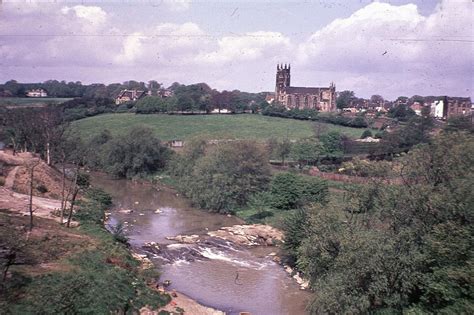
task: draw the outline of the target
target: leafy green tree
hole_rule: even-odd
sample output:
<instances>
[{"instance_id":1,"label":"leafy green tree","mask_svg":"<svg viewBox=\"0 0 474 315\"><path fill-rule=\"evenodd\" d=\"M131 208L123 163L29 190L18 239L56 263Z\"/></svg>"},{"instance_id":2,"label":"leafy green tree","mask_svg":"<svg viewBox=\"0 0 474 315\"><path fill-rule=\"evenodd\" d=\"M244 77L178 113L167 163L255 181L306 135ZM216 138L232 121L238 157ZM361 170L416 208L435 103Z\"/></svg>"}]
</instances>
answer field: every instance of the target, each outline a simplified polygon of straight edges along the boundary
<instances>
[{"instance_id":1,"label":"leafy green tree","mask_svg":"<svg viewBox=\"0 0 474 315\"><path fill-rule=\"evenodd\" d=\"M294 266L298 259L298 251L301 245L301 243L305 238L307 234L306 228L308 228L308 216L306 210L302 209L298 209L289 216L285 218L283 224L285 233L284 242L282 247L284 251L284 260L288 265Z\"/></svg>"},{"instance_id":2,"label":"leafy green tree","mask_svg":"<svg viewBox=\"0 0 474 315\"><path fill-rule=\"evenodd\" d=\"M354 189L342 209L334 204L324 207L317 205L309 210L305 228L305 235L297 249L296 264L309 280L316 293L309 307L311 314L340 313L362 314L373 313L414 313L469 314L474 309L472 287L474 256L473 248L474 242L473 215L474 199L470 189L474 184L474 138L470 135L457 133L453 134L443 134L430 142L413 150L400 161L400 175L403 185L388 185L381 182Z\"/></svg>"},{"instance_id":3,"label":"leafy green tree","mask_svg":"<svg viewBox=\"0 0 474 315\"><path fill-rule=\"evenodd\" d=\"M273 179L272 179L270 191L272 195L272 206L278 209L282 209L286 210L298 208L300 204L301 193L300 176L293 173L282 173L275 175Z\"/></svg>"},{"instance_id":4,"label":"leafy green tree","mask_svg":"<svg viewBox=\"0 0 474 315\"><path fill-rule=\"evenodd\" d=\"M400 104L391 108L388 112L388 117L395 118L401 121L406 121L411 117L415 116L416 114L408 105L404 104Z\"/></svg>"},{"instance_id":5,"label":"leafy green tree","mask_svg":"<svg viewBox=\"0 0 474 315\"><path fill-rule=\"evenodd\" d=\"M270 170L268 162L268 157L264 149L255 142L249 141L234 141L236 142L220 144L212 148L204 155L196 160L192 171L191 176L187 177L187 187L183 187L185 194L197 205L202 208L220 212L228 212L235 208L246 204L250 196L267 188L270 177Z\"/></svg>"},{"instance_id":6,"label":"leafy green tree","mask_svg":"<svg viewBox=\"0 0 474 315\"><path fill-rule=\"evenodd\" d=\"M139 114L147 114L165 112L167 111L167 103L166 99L163 98L158 96L147 96L137 101L136 108L136 113Z\"/></svg>"},{"instance_id":7,"label":"leafy green tree","mask_svg":"<svg viewBox=\"0 0 474 315\"><path fill-rule=\"evenodd\" d=\"M334 157L338 157L343 155L343 150L342 135L340 132L336 131L331 131L322 135L321 135L319 139L322 144L323 148L323 151L326 156Z\"/></svg>"},{"instance_id":8,"label":"leafy green tree","mask_svg":"<svg viewBox=\"0 0 474 315\"><path fill-rule=\"evenodd\" d=\"M132 178L136 176L144 176L155 172L164 168L171 154L170 150L162 145L159 139L155 137L151 129L140 127L136 127L123 137L118 137L113 139L108 142L105 148L103 162L105 169L111 174L117 177L121 177Z\"/></svg>"},{"instance_id":9,"label":"leafy green tree","mask_svg":"<svg viewBox=\"0 0 474 315\"><path fill-rule=\"evenodd\" d=\"M291 156L299 163L299 167L302 168L307 165L316 163L320 158L323 153L324 148L322 144L318 141L314 139L303 139L298 141L292 145Z\"/></svg>"},{"instance_id":10,"label":"leafy green tree","mask_svg":"<svg viewBox=\"0 0 474 315\"><path fill-rule=\"evenodd\" d=\"M278 209L287 210L294 209L306 206L312 203L326 203L328 192L328 187L326 181L313 177L305 177L292 173L281 173L276 175L275 175L271 182L270 191L272 195L272 206Z\"/></svg>"},{"instance_id":11,"label":"leafy green tree","mask_svg":"<svg viewBox=\"0 0 474 315\"><path fill-rule=\"evenodd\" d=\"M339 92L339 93L336 100L336 105L338 109L342 109L348 107L349 107L351 100L355 98L355 94L353 91L345 90L341 92Z\"/></svg>"},{"instance_id":12,"label":"leafy green tree","mask_svg":"<svg viewBox=\"0 0 474 315\"><path fill-rule=\"evenodd\" d=\"M292 147L291 143L288 139L284 139L283 141L277 143L275 150L276 155L281 159L283 166L285 163L285 159L290 155L291 151L291 147Z\"/></svg>"}]
</instances>

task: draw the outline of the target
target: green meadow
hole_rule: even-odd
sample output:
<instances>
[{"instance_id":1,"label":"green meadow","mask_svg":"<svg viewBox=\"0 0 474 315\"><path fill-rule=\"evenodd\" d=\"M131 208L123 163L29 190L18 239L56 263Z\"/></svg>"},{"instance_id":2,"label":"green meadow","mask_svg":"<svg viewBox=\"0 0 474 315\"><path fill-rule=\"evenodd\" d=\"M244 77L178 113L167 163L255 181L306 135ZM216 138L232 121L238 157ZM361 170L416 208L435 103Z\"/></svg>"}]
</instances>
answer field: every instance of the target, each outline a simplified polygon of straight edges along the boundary
<instances>
[{"instance_id":1,"label":"green meadow","mask_svg":"<svg viewBox=\"0 0 474 315\"><path fill-rule=\"evenodd\" d=\"M352 128L330 124L273 117L251 114L225 115L171 115L161 114L139 115L126 113L124 114L107 114L91 117L73 122L72 127L74 132L85 139L98 134L103 130L107 129L114 135L121 135L138 126L143 126L151 128L161 140L166 141L176 139L184 140L198 136L210 139L244 139L265 140L270 138L294 140L313 136L314 124L321 124L325 131L337 130L351 137L359 138L364 129Z\"/></svg>"}]
</instances>

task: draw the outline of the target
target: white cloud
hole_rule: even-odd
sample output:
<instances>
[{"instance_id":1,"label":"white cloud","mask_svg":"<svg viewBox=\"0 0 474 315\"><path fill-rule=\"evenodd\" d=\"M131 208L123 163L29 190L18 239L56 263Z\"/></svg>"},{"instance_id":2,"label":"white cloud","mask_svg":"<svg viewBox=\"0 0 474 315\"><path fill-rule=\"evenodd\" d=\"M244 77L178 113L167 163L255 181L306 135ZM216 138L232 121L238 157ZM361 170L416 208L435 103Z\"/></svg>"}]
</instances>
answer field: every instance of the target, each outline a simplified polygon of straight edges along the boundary
<instances>
[{"instance_id":1,"label":"white cloud","mask_svg":"<svg viewBox=\"0 0 474 315\"><path fill-rule=\"evenodd\" d=\"M96 6L92 6L76 5L77 6L70 7L66 6L61 9L61 12L66 15L72 11L76 17L80 18L93 25L102 25L106 22L107 18L107 13L101 8Z\"/></svg>"},{"instance_id":2,"label":"white cloud","mask_svg":"<svg viewBox=\"0 0 474 315\"><path fill-rule=\"evenodd\" d=\"M168 23L161 20L146 24L130 23L117 19L119 12L112 11L112 6L72 5L57 4L2 7L0 22L1 33L13 35L4 37L0 46L1 77L7 79L17 72L35 79L40 75L36 69L41 67L46 80L57 68L61 78L97 81L104 80L115 81L134 77L138 79L156 78L170 81L193 82L206 82L219 88L241 88L253 91L272 89L276 62L292 62L292 81L297 85L325 85L334 80L339 89L353 89L360 97L378 93L390 98L403 94L434 94L469 95L472 82L472 4L468 1L442 1L430 15L422 15L415 4L399 5L376 2L371 3L346 18L337 19L313 33L303 41L297 42L289 35L277 31L257 29L240 34L213 35L194 22ZM189 9L189 1L165 1L167 8L165 15L171 22L175 17L171 11Z\"/></svg>"},{"instance_id":3,"label":"white cloud","mask_svg":"<svg viewBox=\"0 0 474 315\"><path fill-rule=\"evenodd\" d=\"M163 3L172 11L185 11L189 9L191 2L191 0L163 0Z\"/></svg>"},{"instance_id":4,"label":"white cloud","mask_svg":"<svg viewBox=\"0 0 474 315\"><path fill-rule=\"evenodd\" d=\"M142 48L143 42L146 38L141 33L137 32L126 37L124 41L123 40L123 45L121 53L114 58L114 62L121 64L133 63L142 56L143 53Z\"/></svg>"},{"instance_id":5,"label":"white cloud","mask_svg":"<svg viewBox=\"0 0 474 315\"><path fill-rule=\"evenodd\" d=\"M244 61L250 61L265 58L274 58L287 52L290 47L290 40L282 34L277 32L258 31L256 32L250 32L242 35L230 36L226 36L218 40L217 45L218 46L217 50L204 52L197 56L197 61L209 63L220 63Z\"/></svg>"},{"instance_id":6,"label":"white cloud","mask_svg":"<svg viewBox=\"0 0 474 315\"><path fill-rule=\"evenodd\" d=\"M420 94L435 90L440 94L451 94L453 76L467 76L467 72L472 72L472 41L472 5L467 1L442 1L430 15L426 16L421 15L416 5L412 4L398 6L387 3L373 2L344 19L337 19L314 33L298 47L298 65L302 68L309 68L319 71L332 71L334 80L340 78L339 72L345 72L344 88L355 89L359 86L357 82L363 75L366 86L364 90L375 90L388 83L384 90L393 89L388 87L406 85L410 91L415 84ZM464 92L469 86L469 82L465 82ZM352 85L348 77L354 79ZM394 76L400 81L393 81Z\"/></svg>"}]
</instances>

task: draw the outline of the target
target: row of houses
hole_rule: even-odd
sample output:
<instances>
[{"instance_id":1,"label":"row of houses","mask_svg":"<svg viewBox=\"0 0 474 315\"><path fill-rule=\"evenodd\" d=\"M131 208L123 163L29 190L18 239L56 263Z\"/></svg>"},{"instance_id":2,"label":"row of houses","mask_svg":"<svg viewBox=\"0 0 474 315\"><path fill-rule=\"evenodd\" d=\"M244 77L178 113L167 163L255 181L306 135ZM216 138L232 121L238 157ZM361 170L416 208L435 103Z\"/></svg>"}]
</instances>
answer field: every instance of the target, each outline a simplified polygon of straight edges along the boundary
<instances>
[{"instance_id":1,"label":"row of houses","mask_svg":"<svg viewBox=\"0 0 474 315\"><path fill-rule=\"evenodd\" d=\"M451 116L470 115L474 112L474 108L470 97L460 97L440 96L438 97L425 97L423 101L414 101L410 102L408 98L406 99L394 101L394 102L382 100L376 102L366 99L356 98L358 99L351 100L349 107L343 109L344 112L358 113L359 112L366 112L370 113L379 112L385 113L395 106L403 105L412 109L417 115L421 115L423 108L429 108L430 114L435 118L444 120L450 118Z\"/></svg>"}]
</instances>

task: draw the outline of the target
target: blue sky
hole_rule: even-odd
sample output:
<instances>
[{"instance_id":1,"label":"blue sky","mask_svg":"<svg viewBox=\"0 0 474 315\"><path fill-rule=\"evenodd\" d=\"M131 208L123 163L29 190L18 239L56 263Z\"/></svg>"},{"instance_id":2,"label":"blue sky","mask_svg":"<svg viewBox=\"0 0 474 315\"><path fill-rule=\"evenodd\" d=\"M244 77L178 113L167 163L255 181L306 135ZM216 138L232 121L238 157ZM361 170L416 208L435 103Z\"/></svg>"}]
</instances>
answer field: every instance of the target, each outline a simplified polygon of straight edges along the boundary
<instances>
[{"instance_id":1,"label":"blue sky","mask_svg":"<svg viewBox=\"0 0 474 315\"><path fill-rule=\"evenodd\" d=\"M113 83L131 79L145 81L153 79L168 85L176 81L187 84L205 82L217 89L238 89L252 92L273 90L276 62L292 63L292 86L328 86L333 80L338 90L351 89L359 96L368 97L373 94L381 94L389 100L403 94L473 96L472 72L473 34L472 16L473 4L469 0L421 1L224 1L174 1L170 0L116 1L4 1L0 6L0 81L15 79L22 82L43 81L49 79L72 81Z\"/></svg>"}]
</instances>

